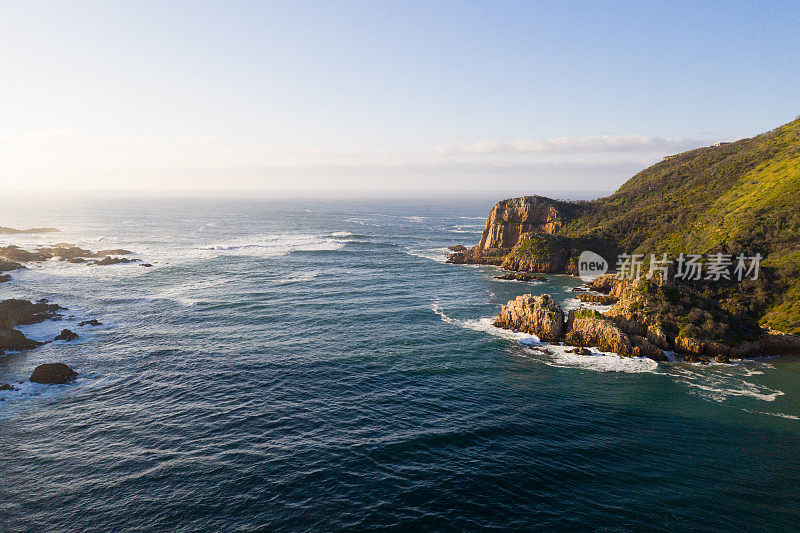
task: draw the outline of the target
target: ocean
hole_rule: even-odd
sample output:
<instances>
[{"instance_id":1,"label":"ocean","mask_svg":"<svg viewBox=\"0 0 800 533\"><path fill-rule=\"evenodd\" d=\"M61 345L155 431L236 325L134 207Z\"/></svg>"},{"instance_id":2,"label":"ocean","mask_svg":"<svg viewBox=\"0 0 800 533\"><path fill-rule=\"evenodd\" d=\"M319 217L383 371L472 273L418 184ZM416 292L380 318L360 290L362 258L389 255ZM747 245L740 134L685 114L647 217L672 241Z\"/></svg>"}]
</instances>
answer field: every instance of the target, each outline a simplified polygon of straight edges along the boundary
<instances>
[{"instance_id":1,"label":"ocean","mask_svg":"<svg viewBox=\"0 0 800 533\"><path fill-rule=\"evenodd\" d=\"M64 242L92 249L128 248L153 268L132 265L90 266L48 261L12 274L14 281L0 285L0 298L48 299L67 308L63 320L20 328L33 339L48 340L67 327L81 338L0 357L0 382L19 383L43 362L66 362L81 375L75 384L60 386L24 384L0 396L0 530L305 530L400 529L404 530L553 529L767 531L795 529L800 521L800 362L789 359L766 359L733 365L666 363L604 355L577 356L555 346L543 351L533 336L496 329L491 324L501 305L523 293L550 294L569 309L579 279L557 274L540 283L499 281L499 268L445 264L446 246L477 243L490 208L501 197L336 200L304 199L23 198L4 202L0 226L57 226L61 234L0 235L0 243L24 246ZM78 322L94 318L104 325L77 327Z\"/></svg>"}]
</instances>

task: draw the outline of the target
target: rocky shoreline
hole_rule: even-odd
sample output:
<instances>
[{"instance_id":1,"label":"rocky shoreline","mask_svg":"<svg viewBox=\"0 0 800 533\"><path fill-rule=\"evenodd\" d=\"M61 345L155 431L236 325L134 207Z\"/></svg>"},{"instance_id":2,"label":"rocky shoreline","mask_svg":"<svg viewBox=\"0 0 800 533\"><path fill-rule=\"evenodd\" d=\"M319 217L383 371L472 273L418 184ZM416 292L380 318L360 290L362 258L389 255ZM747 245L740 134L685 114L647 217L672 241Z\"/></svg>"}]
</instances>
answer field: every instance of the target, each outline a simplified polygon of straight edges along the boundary
<instances>
[{"instance_id":1,"label":"rocky shoreline","mask_svg":"<svg viewBox=\"0 0 800 533\"><path fill-rule=\"evenodd\" d=\"M647 312L652 303L648 291L652 282L648 280L619 280L613 275L606 275L588 284L587 288L596 293L579 293L574 297L580 301L612 306L604 313L589 309L572 310L566 315L549 294L535 297L529 294L522 295L502 306L500 313L494 323L496 327L532 334L549 343L560 343L576 347L572 352L587 355L591 353L584 348L593 347L602 352L614 353L622 357L646 357L659 362L674 359L692 363L706 364L713 360L718 363L729 363L731 359L743 359L779 355L800 355L800 337L771 332L737 343L728 343L716 340L702 340L678 331L659 314ZM661 284L658 289L669 286Z\"/></svg>"},{"instance_id":2,"label":"rocky shoreline","mask_svg":"<svg viewBox=\"0 0 800 533\"><path fill-rule=\"evenodd\" d=\"M630 265L625 281L606 276L595 280L589 290L576 289L576 299L603 312L577 311L566 316L559 342L602 347L619 355L643 354L659 360L666 351L687 361L702 361L800 354L800 222L795 199L800 192L800 180L780 162L795 157L800 144L800 118L765 134L720 146L700 148L670 157L638 173L609 196L590 201L563 201L535 195L501 200L490 211L479 243L472 247L454 246L447 263L496 265L510 272L501 278L514 280L541 273L577 275L592 265L601 265L592 275ZM509 302L501 311L496 325L553 337L552 324L541 324L544 308L556 312L551 306L531 298Z\"/></svg>"},{"instance_id":3,"label":"rocky shoreline","mask_svg":"<svg viewBox=\"0 0 800 533\"><path fill-rule=\"evenodd\" d=\"M78 339L80 335L69 329L64 329L50 341L37 341L26 337L17 327L42 323L46 321L61 321L65 308L43 299L35 302L21 299L0 300L0 356L10 352L16 352L34 349L45 344L56 341L71 342ZM36 263L53 259L74 264L83 263L92 266L138 263L142 266L153 266L148 263L141 263L139 259L123 257L135 253L129 250L121 249L102 250L95 252L70 244L61 243L51 246L40 246L31 251L12 245L0 247L0 283L6 283L12 280L12 275L7 273L26 269L25 263ZM65 384L75 380L79 374L63 363L46 363L36 367L29 380L34 383ZM0 227L0 234L28 234L60 231L55 228L35 228L27 230L17 230L12 228ZM95 319L79 322L78 328L99 326L103 324ZM0 383L0 391L14 391L18 389L8 383Z\"/></svg>"}]
</instances>

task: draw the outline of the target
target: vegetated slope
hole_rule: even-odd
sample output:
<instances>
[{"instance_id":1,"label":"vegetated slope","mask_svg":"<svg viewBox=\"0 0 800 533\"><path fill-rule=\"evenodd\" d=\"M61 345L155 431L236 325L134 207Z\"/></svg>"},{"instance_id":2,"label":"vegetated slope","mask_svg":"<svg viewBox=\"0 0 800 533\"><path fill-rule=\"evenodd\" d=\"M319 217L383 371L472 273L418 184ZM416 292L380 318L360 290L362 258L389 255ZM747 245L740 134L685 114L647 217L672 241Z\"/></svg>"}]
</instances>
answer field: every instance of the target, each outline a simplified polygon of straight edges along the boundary
<instances>
[{"instance_id":1,"label":"vegetated slope","mask_svg":"<svg viewBox=\"0 0 800 533\"><path fill-rule=\"evenodd\" d=\"M560 233L566 236L597 236L619 251L646 253L708 253L715 252L761 254L765 257L760 283L723 284L715 291L720 300L733 304L732 308L744 306L762 318L762 324L784 332L800 333L800 181L800 118L781 127L756 137L718 146L701 148L673 156L637 174L611 196L586 204L581 215L567 222Z\"/></svg>"},{"instance_id":2,"label":"vegetated slope","mask_svg":"<svg viewBox=\"0 0 800 533\"><path fill-rule=\"evenodd\" d=\"M800 334L800 123L799 117L790 123L755 137L694 150L671 156L635 175L610 196L590 202L580 202L567 209L553 201L560 223L553 228L552 236L532 234L521 235L518 243L506 243L505 258L494 258L494 263L520 270L535 270L547 262L542 255L560 259L549 264L566 265L565 271L575 274L575 260L582 249L593 249L613 260L621 252L635 253L706 254L715 252L764 256L758 281L708 283L693 287L733 314L749 317L779 331ZM473 256L486 255L494 250L473 250L470 254L460 254L461 262L472 262ZM491 216L486 229L500 235L503 230L489 225L504 224L503 220L492 221ZM540 204L550 200L531 196Z\"/></svg>"}]
</instances>

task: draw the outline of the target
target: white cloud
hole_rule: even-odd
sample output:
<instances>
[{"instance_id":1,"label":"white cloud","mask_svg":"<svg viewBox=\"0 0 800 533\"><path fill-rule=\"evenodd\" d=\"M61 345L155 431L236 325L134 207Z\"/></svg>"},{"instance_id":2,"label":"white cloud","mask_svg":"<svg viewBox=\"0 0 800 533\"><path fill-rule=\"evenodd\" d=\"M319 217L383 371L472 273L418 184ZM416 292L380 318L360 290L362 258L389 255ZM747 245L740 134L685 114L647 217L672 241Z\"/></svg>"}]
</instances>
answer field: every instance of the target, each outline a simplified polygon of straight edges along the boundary
<instances>
[{"instance_id":1,"label":"white cloud","mask_svg":"<svg viewBox=\"0 0 800 533\"><path fill-rule=\"evenodd\" d=\"M682 138L663 138L637 134L631 135L612 135L577 137L561 137L544 140L536 140L520 139L506 142L492 141L483 141L464 146L441 146L436 149L438 153L448 155L492 155L515 154L560 153L582 153L671 152L693 148L710 143L705 140Z\"/></svg>"},{"instance_id":2,"label":"white cloud","mask_svg":"<svg viewBox=\"0 0 800 533\"><path fill-rule=\"evenodd\" d=\"M213 134L178 137L108 133L104 135L83 135L70 130L0 135L0 185L15 188L92 188L101 183L110 188L238 187L271 188L301 187L314 188L472 188L524 186L605 189L613 188L638 171L659 160L665 154L678 152L703 143L688 139L670 139L642 135L560 138L539 141L485 142L462 146L423 149L335 148L331 147L284 149L255 141L247 146Z\"/></svg>"}]
</instances>

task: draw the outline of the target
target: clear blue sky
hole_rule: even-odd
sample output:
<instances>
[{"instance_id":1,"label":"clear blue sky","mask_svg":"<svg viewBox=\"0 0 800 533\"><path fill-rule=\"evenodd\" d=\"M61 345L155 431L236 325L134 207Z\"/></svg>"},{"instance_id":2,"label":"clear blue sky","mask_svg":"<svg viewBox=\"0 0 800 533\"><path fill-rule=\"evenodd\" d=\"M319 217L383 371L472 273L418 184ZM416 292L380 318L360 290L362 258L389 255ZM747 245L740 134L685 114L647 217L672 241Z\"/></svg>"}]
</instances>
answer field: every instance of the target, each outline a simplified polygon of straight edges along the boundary
<instances>
[{"instance_id":1,"label":"clear blue sky","mask_svg":"<svg viewBox=\"0 0 800 533\"><path fill-rule=\"evenodd\" d=\"M0 134L0 160L5 162L0 182L11 185L88 187L439 188L612 188L662 155L713 141L753 135L785 123L800 114L800 2L321 2L17 2L0 5L0 55L3 67Z\"/></svg>"}]
</instances>

